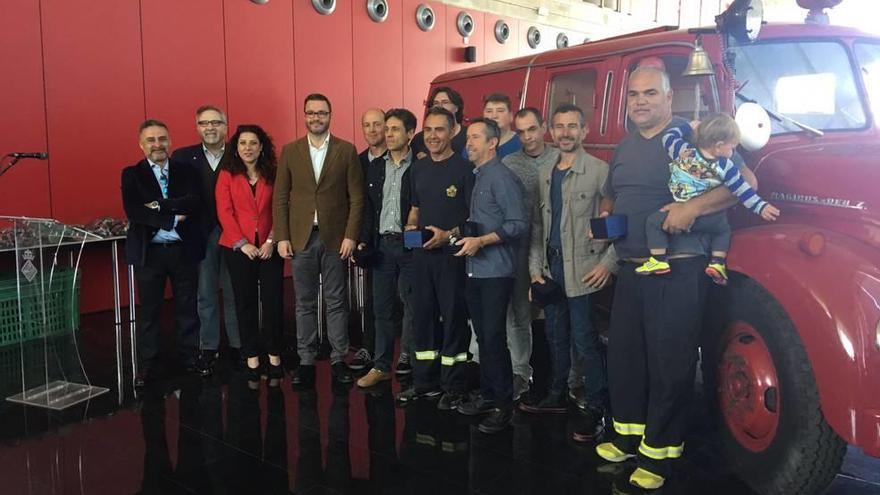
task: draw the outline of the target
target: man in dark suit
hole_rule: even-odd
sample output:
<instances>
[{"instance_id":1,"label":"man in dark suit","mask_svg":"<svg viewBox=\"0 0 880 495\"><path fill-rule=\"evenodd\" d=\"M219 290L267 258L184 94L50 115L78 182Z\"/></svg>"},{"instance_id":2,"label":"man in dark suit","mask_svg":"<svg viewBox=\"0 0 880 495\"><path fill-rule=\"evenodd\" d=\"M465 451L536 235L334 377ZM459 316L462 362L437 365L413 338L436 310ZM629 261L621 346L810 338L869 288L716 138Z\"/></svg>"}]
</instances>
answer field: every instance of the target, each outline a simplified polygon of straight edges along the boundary
<instances>
[{"instance_id":1,"label":"man in dark suit","mask_svg":"<svg viewBox=\"0 0 880 495\"><path fill-rule=\"evenodd\" d=\"M221 230L217 219L215 199L215 189L219 165L224 153L228 126L225 114L217 107L207 105L196 109L196 123L201 143L176 150L171 157L175 161L191 164L199 174L202 186L201 195L202 202L201 227L206 240L205 257L199 267L198 310L201 325L199 339L201 371L206 374L211 374L217 357L220 341L220 287L222 286L224 321L228 345L237 355L241 346L230 276L218 244Z\"/></svg>"},{"instance_id":2,"label":"man in dark suit","mask_svg":"<svg viewBox=\"0 0 880 495\"><path fill-rule=\"evenodd\" d=\"M349 364L351 370L360 371L369 368L372 364L375 348L375 328L373 318L372 270L359 267L356 270L362 270L364 284L363 291L364 295L363 308L363 333L360 347ZM384 110L373 108L364 112L361 123L363 136L368 146L358 155L365 179L367 176L370 163L375 159L384 156L387 150L384 133L385 115Z\"/></svg>"},{"instance_id":3,"label":"man in dark suit","mask_svg":"<svg viewBox=\"0 0 880 495\"><path fill-rule=\"evenodd\" d=\"M308 131L306 136L283 147L279 162L274 191L273 226L280 256L291 259L296 299L296 323L300 365L293 378L293 385L309 385L314 381L318 318L319 276L323 286L323 292L327 305L327 333L332 348L331 361L333 375L340 383L351 383L353 379L345 361L348 351L347 263L354 250L360 232L364 201L363 173L353 145L330 134L331 104L325 95L311 94L305 98L304 109Z\"/></svg>"},{"instance_id":4,"label":"man in dark suit","mask_svg":"<svg viewBox=\"0 0 880 495\"><path fill-rule=\"evenodd\" d=\"M171 281L178 334L177 344L179 357L187 370L195 369L199 323L196 305L199 263L204 256L204 240L199 223L201 207L201 187L198 174L192 166L169 159L170 140L167 126L159 120L143 121L139 128L139 144L146 158L122 171L122 192L123 206L129 222L126 244L126 261L134 267L141 305L139 331L137 335L138 363L135 386L143 386L151 378L158 353L161 324L161 314L167 278Z\"/></svg>"}]
</instances>

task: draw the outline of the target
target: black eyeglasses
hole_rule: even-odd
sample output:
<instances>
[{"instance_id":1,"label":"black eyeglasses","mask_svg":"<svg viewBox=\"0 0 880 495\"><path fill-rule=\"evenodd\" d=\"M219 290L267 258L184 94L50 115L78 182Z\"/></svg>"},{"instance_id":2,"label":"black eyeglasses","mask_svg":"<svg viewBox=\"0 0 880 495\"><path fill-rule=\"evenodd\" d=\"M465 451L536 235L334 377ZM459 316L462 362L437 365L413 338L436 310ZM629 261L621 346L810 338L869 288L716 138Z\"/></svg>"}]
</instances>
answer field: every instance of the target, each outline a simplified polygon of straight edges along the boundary
<instances>
[{"instance_id":1,"label":"black eyeglasses","mask_svg":"<svg viewBox=\"0 0 880 495\"><path fill-rule=\"evenodd\" d=\"M203 120L197 122L198 126L203 127L218 127L222 125L226 124L226 122L222 120Z\"/></svg>"},{"instance_id":2,"label":"black eyeglasses","mask_svg":"<svg viewBox=\"0 0 880 495\"><path fill-rule=\"evenodd\" d=\"M331 112L325 111L305 111L305 116L310 118L313 117L319 117L323 118L329 116Z\"/></svg>"}]
</instances>

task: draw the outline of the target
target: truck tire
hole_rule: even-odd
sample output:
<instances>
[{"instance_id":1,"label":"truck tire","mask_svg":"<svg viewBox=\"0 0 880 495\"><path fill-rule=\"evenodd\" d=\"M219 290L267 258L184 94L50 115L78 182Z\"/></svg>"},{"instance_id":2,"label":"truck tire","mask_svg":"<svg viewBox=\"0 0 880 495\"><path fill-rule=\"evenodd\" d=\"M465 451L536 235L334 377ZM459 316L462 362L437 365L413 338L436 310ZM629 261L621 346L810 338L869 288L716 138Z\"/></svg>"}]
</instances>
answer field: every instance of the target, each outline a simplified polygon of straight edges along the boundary
<instances>
[{"instance_id":1,"label":"truck tire","mask_svg":"<svg viewBox=\"0 0 880 495\"><path fill-rule=\"evenodd\" d=\"M754 490L763 495L809 495L822 493L839 471L847 445L830 427L823 416L812 367L795 326L782 307L767 290L751 279L733 273L727 289L714 289L711 299L712 327L715 331L711 353L715 358L712 381L716 387L715 393L723 454L736 474Z\"/></svg>"}]
</instances>

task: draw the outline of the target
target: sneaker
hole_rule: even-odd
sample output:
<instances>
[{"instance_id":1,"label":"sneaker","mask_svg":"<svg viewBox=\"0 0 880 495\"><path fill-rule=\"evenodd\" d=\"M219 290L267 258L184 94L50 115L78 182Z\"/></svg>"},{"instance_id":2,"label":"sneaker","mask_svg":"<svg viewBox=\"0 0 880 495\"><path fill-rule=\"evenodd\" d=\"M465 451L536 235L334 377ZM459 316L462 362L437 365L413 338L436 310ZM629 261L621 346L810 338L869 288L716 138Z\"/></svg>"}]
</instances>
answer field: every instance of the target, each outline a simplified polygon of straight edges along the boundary
<instances>
[{"instance_id":1,"label":"sneaker","mask_svg":"<svg viewBox=\"0 0 880 495\"><path fill-rule=\"evenodd\" d=\"M587 407L586 411L578 419L577 426L572 435L572 439L576 442L583 443L592 442L601 436L605 429L604 412L600 409L591 407Z\"/></svg>"},{"instance_id":2,"label":"sneaker","mask_svg":"<svg viewBox=\"0 0 880 495\"><path fill-rule=\"evenodd\" d=\"M418 390L413 386L402 391L395 396L395 400L400 407L404 407L418 400L426 399L431 400L435 399L441 396L443 393L440 389Z\"/></svg>"},{"instance_id":3,"label":"sneaker","mask_svg":"<svg viewBox=\"0 0 880 495\"><path fill-rule=\"evenodd\" d=\"M359 371L367 368L372 365L372 357L369 351L364 348L360 348L355 354L351 362L348 366L351 370Z\"/></svg>"},{"instance_id":4,"label":"sneaker","mask_svg":"<svg viewBox=\"0 0 880 495\"><path fill-rule=\"evenodd\" d=\"M354 380L352 376L348 365L342 361L331 364L331 370L333 378L340 383L345 384L351 384Z\"/></svg>"},{"instance_id":5,"label":"sneaker","mask_svg":"<svg viewBox=\"0 0 880 495\"><path fill-rule=\"evenodd\" d=\"M618 463L626 461L628 459L637 457L633 454L624 452L611 442L605 442L596 446L595 450L597 454L600 457L605 460L614 463Z\"/></svg>"},{"instance_id":6,"label":"sneaker","mask_svg":"<svg viewBox=\"0 0 880 495\"><path fill-rule=\"evenodd\" d=\"M361 388L367 388L372 387L384 381L390 380L391 376L390 373L384 372L373 367L369 372L357 381L357 386Z\"/></svg>"},{"instance_id":7,"label":"sneaker","mask_svg":"<svg viewBox=\"0 0 880 495\"><path fill-rule=\"evenodd\" d=\"M399 356L395 370L395 375L408 375L412 373L412 368L409 353L401 352Z\"/></svg>"},{"instance_id":8,"label":"sneaker","mask_svg":"<svg viewBox=\"0 0 880 495\"><path fill-rule=\"evenodd\" d=\"M629 479L629 482L633 485L644 490L655 490L661 488L665 482L665 478L656 474L639 467L632 474Z\"/></svg>"},{"instance_id":9,"label":"sneaker","mask_svg":"<svg viewBox=\"0 0 880 495\"><path fill-rule=\"evenodd\" d=\"M524 394L529 391L530 387L530 380L522 376L518 375L514 375L513 382L513 402L518 403L522 399Z\"/></svg>"},{"instance_id":10,"label":"sneaker","mask_svg":"<svg viewBox=\"0 0 880 495\"><path fill-rule=\"evenodd\" d=\"M635 273L639 275L658 275L670 273L671 269L669 263L665 261L659 261L652 256L643 264L635 269Z\"/></svg>"},{"instance_id":11,"label":"sneaker","mask_svg":"<svg viewBox=\"0 0 880 495\"><path fill-rule=\"evenodd\" d=\"M714 262L709 264L705 269L705 273L712 279L715 284L722 286L726 286L728 282L728 277L726 267L727 266L723 263Z\"/></svg>"},{"instance_id":12,"label":"sneaker","mask_svg":"<svg viewBox=\"0 0 880 495\"><path fill-rule=\"evenodd\" d=\"M460 406L463 400L463 395L459 393L455 392L445 392L442 396L437 405L437 409L442 411L446 411L455 410Z\"/></svg>"},{"instance_id":13,"label":"sneaker","mask_svg":"<svg viewBox=\"0 0 880 495\"><path fill-rule=\"evenodd\" d=\"M494 402L486 399L482 395L478 395L467 402L463 402L458 406L457 411L462 414L468 416L476 416L490 413L496 410Z\"/></svg>"},{"instance_id":14,"label":"sneaker","mask_svg":"<svg viewBox=\"0 0 880 495\"><path fill-rule=\"evenodd\" d=\"M550 393L536 404L524 402L520 404L520 409L526 412L536 414L564 414L568 412L568 404L561 394Z\"/></svg>"},{"instance_id":15,"label":"sneaker","mask_svg":"<svg viewBox=\"0 0 880 495\"><path fill-rule=\"evenodd\" d=\"M512 408L493 408L490 414L481 421L478 426L479 431L486 434L493 434L498 433L506 429L510 425L513 415Z\"/></svg>"}]
</instances>

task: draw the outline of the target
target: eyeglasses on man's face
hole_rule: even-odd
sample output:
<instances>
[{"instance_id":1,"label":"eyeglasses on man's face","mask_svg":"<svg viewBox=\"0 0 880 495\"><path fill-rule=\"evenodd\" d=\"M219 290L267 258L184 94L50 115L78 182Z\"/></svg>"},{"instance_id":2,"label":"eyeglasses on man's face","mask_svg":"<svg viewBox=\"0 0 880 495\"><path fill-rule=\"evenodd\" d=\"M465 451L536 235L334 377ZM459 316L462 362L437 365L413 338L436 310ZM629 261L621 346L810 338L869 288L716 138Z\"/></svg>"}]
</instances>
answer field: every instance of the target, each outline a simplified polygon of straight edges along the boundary
<instances>
[{"instance_id":1,"label":"eyeglasses on man's face","mask_svg":"<svg viewBox=\"0 0 880 495\"><path fill-rule=\"evenodd\" d=\"M219 127L226 124L226 122L222 120L201 120L197 122L198 126L205 128L210 127Z\"/></svg>"},{"instance_id":2,"label":"eyeglasses on man's face","mask_svg":"<svg viewBox=\"0 0 880 495\"><path fill-rule=\"evenodd\" d=\"M331 112L325 111L305 111L305 116L308 118L315 118L313 117L325 118L329 116Z\"/></svg>"}]
</instances>

